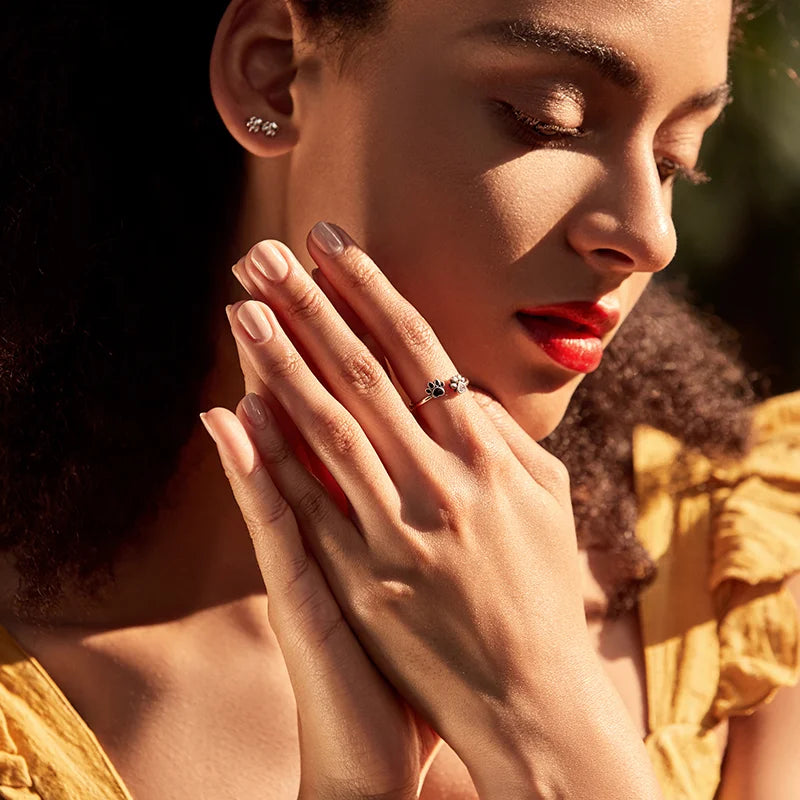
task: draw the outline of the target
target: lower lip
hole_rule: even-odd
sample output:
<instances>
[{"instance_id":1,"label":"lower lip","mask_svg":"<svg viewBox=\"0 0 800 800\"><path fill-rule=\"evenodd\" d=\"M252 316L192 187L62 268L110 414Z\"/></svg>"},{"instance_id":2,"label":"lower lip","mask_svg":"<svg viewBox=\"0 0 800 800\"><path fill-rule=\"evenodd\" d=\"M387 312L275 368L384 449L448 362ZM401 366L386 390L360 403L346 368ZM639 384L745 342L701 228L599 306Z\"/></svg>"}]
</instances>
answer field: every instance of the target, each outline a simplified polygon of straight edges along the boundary
<instances>
[{"instance_id":1,"label":"lower lip","mask_svg":"<svg viewBox=\"0 0 800 800\"><path fill-rule=\"evenodd\" d=\"M518 318L533 340L553 361L570 370L582 373L591 373L599 367L603 353L602 339L587 331L575 329L568 322L560 323L519 313Z\"/></svg>"}]
</instances>

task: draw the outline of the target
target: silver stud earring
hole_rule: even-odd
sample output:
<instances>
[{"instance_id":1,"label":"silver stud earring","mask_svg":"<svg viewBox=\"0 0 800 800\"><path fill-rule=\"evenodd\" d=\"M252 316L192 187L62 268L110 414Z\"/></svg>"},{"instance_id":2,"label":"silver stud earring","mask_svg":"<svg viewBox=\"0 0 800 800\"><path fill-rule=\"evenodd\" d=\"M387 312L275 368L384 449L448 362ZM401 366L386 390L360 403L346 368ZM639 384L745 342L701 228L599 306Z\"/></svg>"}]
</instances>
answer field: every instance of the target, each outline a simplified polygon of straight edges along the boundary
<instances>
[{"instance_id":1,"label":"silver stud earring","mask_svg":"<svg viewBox=\"0 0 800 800\"><path fill-rule=\"evenodd\" d=\"M255 116L251 116L246 122L246 127L249 132L254 133L262 133L268 137L275 137L280 128L277 123L273 121L267 121Z\"/></svg>"}]
</instances>

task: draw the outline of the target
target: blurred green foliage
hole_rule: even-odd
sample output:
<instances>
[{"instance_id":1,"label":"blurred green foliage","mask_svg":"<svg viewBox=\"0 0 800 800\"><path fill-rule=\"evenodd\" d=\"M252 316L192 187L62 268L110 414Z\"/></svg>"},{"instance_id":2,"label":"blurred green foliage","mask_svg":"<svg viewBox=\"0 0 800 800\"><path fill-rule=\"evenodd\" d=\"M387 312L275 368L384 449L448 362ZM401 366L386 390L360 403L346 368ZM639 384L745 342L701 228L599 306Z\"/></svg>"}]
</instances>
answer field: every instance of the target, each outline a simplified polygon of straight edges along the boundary
<instances>
[{"instance_id":1,"label":"blurred green foliage","mask_svg":"<svg viewBox=\"0 0 800 800\"><path fill-rule=\"evenodd\" d=\"M741 333L743 358L762 376L762 390L772 394L800 388L800 77L800 0L774 0L755 6L743 24L743 38L734 48L731 65L734 101L706 137L700 165L713 179L709 184L676 188L675 217L679 235L679 253L668 273L684 276L697 304L716 313Z\"/></svg>"}]
</instances>

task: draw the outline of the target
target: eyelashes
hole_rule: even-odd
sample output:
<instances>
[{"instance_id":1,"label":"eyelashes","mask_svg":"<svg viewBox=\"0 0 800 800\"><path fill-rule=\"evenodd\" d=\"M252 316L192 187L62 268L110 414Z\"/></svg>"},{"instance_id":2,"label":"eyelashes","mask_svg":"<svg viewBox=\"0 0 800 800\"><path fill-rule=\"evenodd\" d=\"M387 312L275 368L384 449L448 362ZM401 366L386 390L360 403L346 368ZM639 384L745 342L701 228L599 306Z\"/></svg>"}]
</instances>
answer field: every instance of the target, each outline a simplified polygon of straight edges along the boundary
<instances>
[{"instance_id":1,"label":"eyelashes","mask_svg":"<svg viewBox=\"0 0 800 800\"><path fill-rule=\"evenodd\" d=\"M585 138L590 133L581 126L570 127L535 119L507 102L496 100L493 103L494 109L516 140L532 148L551 147L565 147L573 140ZM694 185L701 185L709 182L712 178L702 170L690 167L670 157L657 158L657 168L662 184L673 178Z\"/></svg>"},{"instance_id":2,"label":"eyelashes","mask_svg":"<svg viewBox=\"0 0 800 800\"><path fill-rule=\"evenodd\" d=\"M511 127L512 131L523 142L534 146L549 143L550 145L570 139L577 139L586 137L587 133L582 127L569 127L534 119L510 104L503 101L494 101L496 111Z\"/></svg>"},{"instance_id":3,"label":"eyelashes","mask_svg":"<svg viewBox=\"0 0 800 800\"><path fill-rule=\"evenodd\" d=\"M687 182L693 185L701 185L711 181L711 177L705 172L696 168L691 168L681 164L673 159L667 157L663 157L658 161L659 174L663 181L668 179L674 177Z\"/></svg>"}]
</instances>

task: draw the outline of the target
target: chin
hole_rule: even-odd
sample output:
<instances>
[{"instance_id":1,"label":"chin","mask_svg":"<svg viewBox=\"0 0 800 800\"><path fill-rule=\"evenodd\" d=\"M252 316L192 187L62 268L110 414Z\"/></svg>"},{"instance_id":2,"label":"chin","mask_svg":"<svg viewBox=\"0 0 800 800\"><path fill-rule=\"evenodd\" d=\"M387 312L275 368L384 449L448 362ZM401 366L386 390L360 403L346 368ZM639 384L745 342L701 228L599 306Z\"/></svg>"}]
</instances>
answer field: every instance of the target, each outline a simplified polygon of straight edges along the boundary
<instances>
[{"instance_id":1,"label":"chin","mask_svg":"<svg viewBox=\"0 0 800 800\"><path fill-rule=\"evenodd\" d=\"M579 376L566 384L562 381L558 386L551 389L522 393L516 393L510 396L500 392L496 393L484 388L479 389L498 401L530 437L537 441L547 438L561 423L576 388L583 376Z\"/></svg>"},{"instance_id":2,"label":"chin","mask_svg":"<svg viewBox=\"0 0 800 800\"><path fill-rule=\"evenodd\" d=\"M575 391L580 383L586 376L581 374L549 391L532 393L514 398L508 410L526 432L537 441L541 441L553 433L562 421L566 413Z\"/></svg>"}]
</instances>

